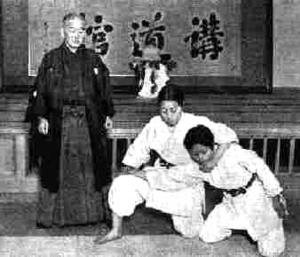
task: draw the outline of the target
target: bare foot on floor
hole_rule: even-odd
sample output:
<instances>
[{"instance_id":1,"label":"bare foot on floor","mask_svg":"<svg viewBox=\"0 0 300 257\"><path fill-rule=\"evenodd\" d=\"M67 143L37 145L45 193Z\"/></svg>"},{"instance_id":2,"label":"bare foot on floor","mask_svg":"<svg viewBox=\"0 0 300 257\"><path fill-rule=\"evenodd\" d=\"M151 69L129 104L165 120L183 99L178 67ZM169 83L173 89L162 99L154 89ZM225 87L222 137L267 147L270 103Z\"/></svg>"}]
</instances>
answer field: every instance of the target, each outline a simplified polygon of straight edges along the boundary
<instances>
[{"instance_id":1,"label":"bare foot on floor","mask_svg":"<svg viewBox=\"0 0 300 257\"><path fill-rule=\"evenodd\" d=\"M103 244L108 242L111 241L118 239L122 237L122 233L116 230L113 230L109 231L106 235L102 236L101 235L97 237L96 238L94 241L95 244Z\"/></svg>"}]
</instances>

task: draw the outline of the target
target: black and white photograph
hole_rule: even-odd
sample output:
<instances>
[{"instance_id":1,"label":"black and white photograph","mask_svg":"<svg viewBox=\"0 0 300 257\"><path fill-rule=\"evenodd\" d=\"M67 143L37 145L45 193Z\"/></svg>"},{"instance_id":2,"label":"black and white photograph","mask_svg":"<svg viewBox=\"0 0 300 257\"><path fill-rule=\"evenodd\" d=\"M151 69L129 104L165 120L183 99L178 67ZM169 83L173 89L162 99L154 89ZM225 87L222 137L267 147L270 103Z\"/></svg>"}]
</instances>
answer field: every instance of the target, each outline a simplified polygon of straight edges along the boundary
<instances>
[{"instance_id":1,"label":"black and white photograph","mask_svg":"<svg viewBox=\"0 0 300 257\"><path fill-rule=\"evenodd\" d=\"M0 257L196 257L300 257L300 1L296 0L0 0Z\"/></svg>"}]
</instances>

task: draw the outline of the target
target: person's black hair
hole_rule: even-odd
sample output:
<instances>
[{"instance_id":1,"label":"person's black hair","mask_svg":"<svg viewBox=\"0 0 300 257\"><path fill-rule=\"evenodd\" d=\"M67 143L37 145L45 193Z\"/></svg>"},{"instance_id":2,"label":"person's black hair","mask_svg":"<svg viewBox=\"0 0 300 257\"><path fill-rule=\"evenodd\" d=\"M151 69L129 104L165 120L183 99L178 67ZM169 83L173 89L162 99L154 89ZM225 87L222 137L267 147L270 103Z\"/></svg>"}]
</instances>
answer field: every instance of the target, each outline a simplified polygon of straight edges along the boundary
<instances>
[{"instance_id":1,"label":"person's black hair","mask_svg":"<svg viewBox=\"0 0 300 257\"><path fill-rule=\"evenodd\" d=\"M210 129L205 126L201 125L197 125L197 126L190 129L187 133L184 139L184 145L187 150L189 150L196 144L200 144L208 147L212 149L213 149L214 143L214 136L210 130Z\"/></svg>"},{"instance_id":2,"label":"person's black hair","mask_svg":"<svg viewBox=\"0 0 300 257\"><path fill-rule=\"evenodd\" d=\"M79 14L74 12L69 12L71 13L68 13L63 17L63 21L62 19L64 26L66 22L74 19L77 18L85 22L86 21L85 19L85 15L82 13Z\"/></svg>"},{"instance_id":3,"label":"person's black hair","mask_svg":"<svg viewBox=\"0 0 300 257\"><path fill-rule=\"evenodd\" d=\"M173 84L168 84L162 88L158 95L158 101L159 105L162 101L176 101L182 108L184 100L184 95L182 91L177 85Z\"/></svg>"}]
</instances>

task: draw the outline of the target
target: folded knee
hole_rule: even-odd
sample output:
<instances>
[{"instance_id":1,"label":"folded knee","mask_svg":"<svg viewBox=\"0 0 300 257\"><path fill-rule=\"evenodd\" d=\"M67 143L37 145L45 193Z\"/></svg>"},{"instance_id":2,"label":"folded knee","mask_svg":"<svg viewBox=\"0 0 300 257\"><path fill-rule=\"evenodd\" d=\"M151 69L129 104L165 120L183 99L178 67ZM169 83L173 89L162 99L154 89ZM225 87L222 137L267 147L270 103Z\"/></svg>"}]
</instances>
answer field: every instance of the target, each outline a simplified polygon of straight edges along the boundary
<instances>
[{"instance_id":1,"label":"folded knee","mask_svg":"<svg viewBox=\"0 0 300 257\"><path fill-rule=\"evenodd\" d=\"M283 251L284 253L285 245L285 241L286 240L282 239L276 242L264 241L258 241L258 250L261 255L265 257L276 257L280 256Z\"/></svg>"},{"instance_id":2,"label":"folded knee","mask_svg":"<svg viewBox=\"0 0 300 257\"><path fill-rule=\"evenodd\" d=\"M271 249L259 247L259 252L262 256L267 257L279 257L284 250L285 249L277 250Z\"/></svg>"},{"instance_id":3,"label":"folded knee","mask_svg":"<svg viewBox=\"0 0 300 257\"><path fill-rule=\"evenodd\" d=\"M115 178L113 182L108 196L108 200L110 208L117 214L122 217L124 216L128 216L132 215L136 206L144 201L144 195L146 190L140 179L132 175L122 175L116 178Z\"/></svg>"},{"instance_id":4,"label":"folded knee","mask_svg":"<svg viewBox=\"0 0 300 257\"><path fill-rule=\"evenodd\" d=\"M128 181L129 181L132 175L121 175L115 178L114 179L112 185L112 187L119 187L117 188L123 187L128 185Z\"/></svg>"},{"instance_id":5,"label":"folded knee","mask_svg":"<svg viewBox=\"0 0 300 257\"><path fill-rule=\"evenodd\" d=\"M285 237L282 225L281 225L269 232L268 234L263 237L259 238L258 243L258 249L261 255L267 257L275 257L280 256L280 254L284 251L285 247Z\"/></svg>"},{"instance_id":6,"label":"folded knee","mask_svg":"<svg viewBox=\"0 0 300 257\"><path fill-rule=\"evenodd\" d=\"M129 192L130 190L133 186L131 180L131 176L133 175L122 175L120 176L115 178L112 183L109 194L110 193L111 195L112 193L115 194L123 195Z\"/></svg>"}]
</instances>

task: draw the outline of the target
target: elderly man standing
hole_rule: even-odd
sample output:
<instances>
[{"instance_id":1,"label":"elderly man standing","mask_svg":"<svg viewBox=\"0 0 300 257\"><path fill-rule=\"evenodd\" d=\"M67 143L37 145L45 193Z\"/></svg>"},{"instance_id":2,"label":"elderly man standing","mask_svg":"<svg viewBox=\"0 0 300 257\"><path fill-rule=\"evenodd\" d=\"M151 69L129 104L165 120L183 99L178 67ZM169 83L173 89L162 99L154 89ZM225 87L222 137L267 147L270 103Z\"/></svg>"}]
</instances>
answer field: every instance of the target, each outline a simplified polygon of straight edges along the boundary
<instances>
[{"instance_id":1,"label":"elderly man standing","mask_svg":"<svg viewBox=\"0 0 300 257\"><path fill-rule=\"evenodd\" d=\"M38 208L37 227L50 227L54 225L62 226L95 223L103 220L104 209L101 197L101 189L111 181L111 173L108 162L106 140L106 128L111 127L114 111L109 80L109 71L98 55L93 50L85 48L84 44L86 23L84 15L69 12L63 19L62 35L64 40L61 46L48 52L44 57L40 66L33 90L34 102L32 110L38 132L42 135L42 141L39 145L41 153L40 180L41 184Z\"/></svg>"}]
</instances>

